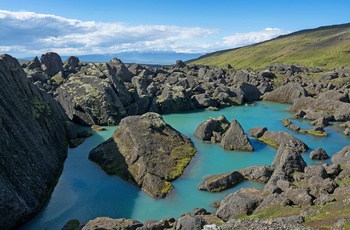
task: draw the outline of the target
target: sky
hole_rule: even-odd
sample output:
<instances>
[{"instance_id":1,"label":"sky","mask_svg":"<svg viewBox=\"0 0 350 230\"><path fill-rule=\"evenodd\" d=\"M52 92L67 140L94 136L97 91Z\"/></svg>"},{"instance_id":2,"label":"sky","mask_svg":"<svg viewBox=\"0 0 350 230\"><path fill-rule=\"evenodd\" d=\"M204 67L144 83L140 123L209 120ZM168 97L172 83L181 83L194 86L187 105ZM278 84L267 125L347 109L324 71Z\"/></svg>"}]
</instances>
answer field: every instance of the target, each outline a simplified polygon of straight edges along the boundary
<instances>
[{"instance_id":1,"label":"sky","mask_svg":"<svg viewBox=\"0 0 350 230\"><path fill-rule=\"evenodd\" d=\"M214 0L104 0L95 1L91 0L0 0L0 53L7 53L17 58L35 56L48 52L56 52L62 55L75 55L117 53L124 52L166 52L189 53L207 53L215 51L239 47L271 39L281 35L305 29L316 28L321 26L350 23L350 0Z\"/></svg>"}]
</instances>

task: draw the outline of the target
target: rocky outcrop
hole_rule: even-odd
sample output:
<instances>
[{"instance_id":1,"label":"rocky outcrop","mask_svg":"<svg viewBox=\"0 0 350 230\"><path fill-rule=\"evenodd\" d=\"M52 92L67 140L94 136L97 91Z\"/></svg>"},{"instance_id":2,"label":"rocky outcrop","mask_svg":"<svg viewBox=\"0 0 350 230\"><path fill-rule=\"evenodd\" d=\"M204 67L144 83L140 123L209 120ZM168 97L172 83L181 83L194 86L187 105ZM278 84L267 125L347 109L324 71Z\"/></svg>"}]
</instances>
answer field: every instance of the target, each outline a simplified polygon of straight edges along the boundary
<instances>
[{"instance_id":1,"label":"rocky outcrop","mask_svg":"<svg viewBox=\"0 0 350 230\"><path fill-rule=\"evenodd\" d=\"M203 190L211 192L219 192L226 189L236 186L239 183L244 180L244 179L243 175L236 171L232 171L234 172L230 172L223 174L211 176L203 180L198 187L199 190Z\"/></svg>"},{"instance_id":2,"label":"rocky outcrop","mask_svg":"<svg viewBox=\"0 0 350 230\"><path fill-rule=\"evenodd\" d=\"M123 82L114 74L112 68L106 63L104 64L90 64L85 67L83 71L77 73L72 76L62 85L56 90L56 98L65 110L69 117L69 118L82 125L91 125L95 124L104 125L115 125L119 123L122 118L126 116L126 112L124 105L130 104L132 99L125 87Z\"/></svg>"},{"instance_id":3,"label":"rocky outcrop","mask_svg":"<svg viewBox=\"0 0 350 230\"><path fill-rule=\"evenodd\" d=\"M220 144L223 148L229 150L250 151L254 151L254 149L245 133L243 129L237 120L233 119L232 120L229 128L225 133Z\"/></svg>"},{"instance_id":4,"label":"rocky outcrop","mask_svg":"<svg viewBox=\"0 0 350 230\"><path fill-rule=\"evenodd\" d=\"M309 159L317 160L321 160L328 159L329 157L327 153L324 149L320 148L318 148L316 149L311 152L310 153L309 157L311 158Z\"/></svg>"},{"instance_id":5,"label":"rocky outcrop","mask_svg":"<svg viewBox=\"0 0 350 230\"><path fill-rule=\"evenodd\" d=\"M281 132L267 131L258 139L261 141L267 144L277 148L282 144L287 144L299 152L306 152L308 149L308 147L304 142L288 133L280 131Z\"/></svg>"},{"instance_id":6,"label":"rocky outcrop","mask_svg":"<svg viewBox=\"0 0 350 230\"><path fill-rule=\"evenodd\" d=\"M266 183L270 178L273 172L272 168L268 166L264 165L262 166L252 166L239 170L238 172L243 175L244 178L248 180L255 181L263 183Z\"/></svg>"},{"instance_id":7,"label":"rocky outcrop","mask_svg":"<svg viewBox=\"0 0 350 230\"><path fill-rule=\"evenodd\" d=\"M230 122L224 116L220 116L217 118L209 118L198 126L194 132L194 136L200 139L201 140L210 141L215 136L214 132L221 136L228 130L230 126ZM216 142L216 140L213 141Z\"/></svg>"},{"instance_id":8,"label":"rocky outcrop","mask_svg":"<svg viewBox=\"0 0 350 230\"><path fill-rule=\"evenodd\" d=\"M135 230L138 228L143 226L144 225L140 222L135 220L122 218L118 219L114 219L107 217L99 217L92 220L85 224L82 230L91 230L106 229L127 230Z\"/></svg>"},{"instance_id":9,"label":"rocky outcrop","mask_svg":"<svg viewBox=\"0 0 350 230\"><path fill-rule=\"evenodd\" d=\"M220 203L220 207L216 210L216 215L225 222L232 218L234 218L240 215L244 214L248 215L252 214L254 210L258 207L263 200L263 196L261 191L257 189L253 188L245 188L247 189L242 189L236 192L225 197Z\"/></svg>"},{"instance_id":10,"label":"rocky outcrop","mask_svg":"<svg viewBox=\"0 0 350 230\"><path fill-rule=\"evenodd\" d=\"M89 159L94 161L100 165L107 173L117 175L127 180L134 182L150 195L156 198L161 198L168 194L172 188L170 182L180 176L196 151L190 139L181 134L165 123L159 114L153 113L147 113L141 116L130 116L123 119L114 133L112 138L103 143L90 152Z\"/></svg>"},{"instance_id":11,"label":"rocky outcrop","mask_svg":"<svg viewBox=\"0 0 350 230\"><path fill-rule=\"evenodd\" d=\"M10 229L23 222L37 212L57 181L63 167L63 163L67 155L67 149L68 145L65 124L68 119L64 112L56 101L44 91L40 90L33 84L29 80L17 60L8 55L0 55L0 77L1 81L0 88L0 143L1 147L0 156L0 225L2 229Z\"/></svg>"},{"instance_id":12,"label":"rocky outcrop","mask_svg":"<svg viewBox=\"0 0 350 230\"><path fill-rule=\"evenodd\" d=\"M265 101L269 101L283 103L292 104L294 100L294 99L301 98L308 96L307 92L306 91L300 84L296 83L289 83L287 84L282 86L278 88L271 92L265 93L263 99Z\"/></svg>"},{"instance_id":13,"label":"rocky outcrop","mask_svg":"<svg viewBox=\"0 0 350 230\"><path fill-rule=\"evenodd\" d=\"M350 158L350 145L346 145L348 146L344 146L339 152L337 152L332 156L331 161L336 164L343 164L347 162L349 162Z\"/></svg>"},{"instance_id":14,"label":"rocky outcrop","mask_svg":"<svg viewBox=\"0 0 350 230\"><path fill-rule=\"evenodd\" d=\"M43 54L40 59L41 63L41 66L42 70L50 76L54 76L55 75L59 72L64 72L62 60L60 56L56 53L52 52L48 52L50 53Z\"/></svg>"}]
</instances>

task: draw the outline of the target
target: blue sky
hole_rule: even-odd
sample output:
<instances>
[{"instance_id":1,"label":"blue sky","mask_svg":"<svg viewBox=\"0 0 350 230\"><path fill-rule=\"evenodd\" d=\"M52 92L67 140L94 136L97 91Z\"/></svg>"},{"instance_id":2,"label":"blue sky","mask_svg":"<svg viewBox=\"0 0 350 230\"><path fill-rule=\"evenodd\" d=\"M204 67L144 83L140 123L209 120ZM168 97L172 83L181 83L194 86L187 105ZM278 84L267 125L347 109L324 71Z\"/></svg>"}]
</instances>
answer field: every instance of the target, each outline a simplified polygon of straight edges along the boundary
<instances>
[{"instance_id":1,"label":"blue sky","mask_svg":"<svg viewBox=\"0 0 350 230\"><path fill-rule=\"evenodd\" d=\"M16 57L22 57L38 55L50 51L57 52L62 55L73 55L114 53L134 51L141 52L161 51L191 53L203 53L242 46L270 39L280 35L304 29L315 28L321 26L346 23L350 23L350 0L280 0L276 1L268 0L212 0L192 1L178 0L174 1L166 0L122 0L101 0L97 1L87 0L58 0L54 1L34 0L30 1L18 0L0 0L0 53L8 53Z\"/></svg>"}]
</instances>

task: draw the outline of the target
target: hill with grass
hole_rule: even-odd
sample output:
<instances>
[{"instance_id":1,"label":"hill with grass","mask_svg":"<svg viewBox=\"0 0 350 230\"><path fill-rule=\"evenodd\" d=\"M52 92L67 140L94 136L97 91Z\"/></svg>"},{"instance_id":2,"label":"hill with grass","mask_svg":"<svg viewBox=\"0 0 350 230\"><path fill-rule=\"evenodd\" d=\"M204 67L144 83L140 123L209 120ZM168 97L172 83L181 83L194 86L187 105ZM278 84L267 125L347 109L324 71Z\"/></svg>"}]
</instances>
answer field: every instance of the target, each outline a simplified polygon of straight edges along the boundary
<instances>
[{"instance_id":1,"label":"hill with grass","mask_svg":"<svg viewBox=\"0 0 350 230\"><path fill-rule=\"evenodd\" d=\"M294 64L310 67L318 67L324 69L330 69L342 66L350 66L350 23L338 25L326 26L313 29L304 30L281 36L271 40L235 49L225 50L207 54L196 59L188 61L189 64L200 64L224 67L229 64L234 68L239 69L249 67L255 69L264 68L269 65L275 63Z\"/></svg>"}]
</instances>

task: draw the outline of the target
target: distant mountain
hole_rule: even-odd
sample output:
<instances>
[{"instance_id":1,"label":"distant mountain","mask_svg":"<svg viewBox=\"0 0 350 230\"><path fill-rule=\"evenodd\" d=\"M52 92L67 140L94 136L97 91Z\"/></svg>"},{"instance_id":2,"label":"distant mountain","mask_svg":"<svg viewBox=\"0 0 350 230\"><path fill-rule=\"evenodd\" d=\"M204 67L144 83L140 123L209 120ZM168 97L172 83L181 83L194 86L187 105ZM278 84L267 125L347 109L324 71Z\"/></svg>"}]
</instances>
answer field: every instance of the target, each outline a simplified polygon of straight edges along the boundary
<instances>
[{"instance_id":1,"label":"distant mountain","mask_svg":"<svg viewBox=\"0 0 350 230\"><path fill-rule=\"evenodd\" d=\"M264 68L270 64L276 63L293 64L298 64L309 67L313 67L317 66L324 69L331 69L335 67L346 66L350 66L350 23L346 24L320 27L315 29L304 30L281 36L271 40L239 48L220 51L204 55L196 59L187 62L191 64L200 64L224 67L228 64L238 69L250 67L254 69L260 68Z\"/></svg>"},{"instance_id":2,"label":"distant mountain","mask_svg":"<svg viewBox=\"0 0 350 230\"><path fill-rule=\"evenodd\" d=\"M166 52L151 52L147 53L137 52L123 52L125 53L107 54L102 54L80 55L76 55L81 61L88 62L107 62L114 58L119 58L122 62L127 63L149 64L158 65L168 65L175 64L177 60L181 60L185 61L196 58L204 54L203 53L189 54L184 53ZM69 56L62 56L62 59L65 60Z\"/></svg>"}]
</instances>

